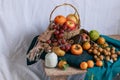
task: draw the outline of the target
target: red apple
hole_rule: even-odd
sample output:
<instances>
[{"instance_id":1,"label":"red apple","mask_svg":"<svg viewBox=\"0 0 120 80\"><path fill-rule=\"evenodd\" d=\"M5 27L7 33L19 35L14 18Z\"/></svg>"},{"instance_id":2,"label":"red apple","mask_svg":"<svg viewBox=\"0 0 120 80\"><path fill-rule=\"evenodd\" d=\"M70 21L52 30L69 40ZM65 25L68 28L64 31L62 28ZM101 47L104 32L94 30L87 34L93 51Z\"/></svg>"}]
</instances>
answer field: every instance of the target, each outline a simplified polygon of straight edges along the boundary
<instances>
[{"instance_id":1,"label":"red apple","mask_svg":"<svg viewBox=\"0 0 120 80\"><path fill-rule=\"evenodd\" d=\"M88 41L90 41L90 37L85 33L82 33L81 35L83 42Z\"/></svg>"},{"instance_id":2,"label":"red apple","mask_svg":"<svg viewBox=\"0 0 120 80\"><path fill-rule=\"evenodd\" d=\"M76 24L78 24L78 16L74 14L69 14L66 18L67 20L71 20L72 21Z\"/></svg>"},{"instance_id":3,"label":"red apple","mask_svg":"<svg viewBox=\"0 0 120 80\"><path fill-rule=\"evenodd\" d=\"M67 20L65 24L68 28L68 30L71 29L69 30L74 30L76 27L75 23L73 21Z\"/></svg>"}]
</instances>

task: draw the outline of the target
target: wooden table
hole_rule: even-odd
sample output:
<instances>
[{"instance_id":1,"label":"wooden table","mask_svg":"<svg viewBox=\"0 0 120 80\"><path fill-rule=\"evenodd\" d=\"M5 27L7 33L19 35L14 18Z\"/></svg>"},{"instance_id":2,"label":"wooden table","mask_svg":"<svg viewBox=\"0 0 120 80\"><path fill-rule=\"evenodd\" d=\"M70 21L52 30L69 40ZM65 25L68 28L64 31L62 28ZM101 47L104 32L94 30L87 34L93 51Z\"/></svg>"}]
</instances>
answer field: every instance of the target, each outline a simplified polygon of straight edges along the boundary
<instances>
[{"instance_id":1,"label":"wooden table","mask_svg":"<svg viewBox=\"0 0 120 80\"><path fill-rule=\"evenodd\" d=\"M71 67L67 68L67 70L63 71L65 70L61 70L57 68L46 68L44 65L46 75L50 77L51 80L67 80L67 78L69 75L82 74L86 73L87 71L86 70L82 70ZM120 35L110 35L110 37L120 40ZM44 62L43 61L43 63L44 63Z\"/></svg>"},{"instance_id":2,"label":"wooden table","mask_svg":"<svg viewBox=\"0 0 120 80\"><path fill-rule=\"evenodd\" d=\"M79 74L84 74L88 71L84 70L81 70L77 68L72 67L68 67L66 70L62 70L58 68L49 68L45 67L44 62L43 60L43 64L45 72L48 77L50 77L50 80L67 80L67 77L72 75Z\"/></svg>"}]
</instances>

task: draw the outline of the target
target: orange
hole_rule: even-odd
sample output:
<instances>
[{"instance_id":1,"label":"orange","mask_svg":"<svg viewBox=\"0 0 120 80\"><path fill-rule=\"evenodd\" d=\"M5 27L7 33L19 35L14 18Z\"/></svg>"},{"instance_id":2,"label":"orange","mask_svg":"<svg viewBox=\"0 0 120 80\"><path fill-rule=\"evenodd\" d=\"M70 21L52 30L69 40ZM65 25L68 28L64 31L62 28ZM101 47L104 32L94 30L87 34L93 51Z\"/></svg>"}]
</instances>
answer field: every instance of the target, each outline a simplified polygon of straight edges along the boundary
<instances>
[{"instance_id":1,"label":"orange","mask_svg":"<svg viewBox=\"0 0 120 80\"><path fill-rule=\"evenodd\" d=\"M82 62L80 63L80 67L82 70L86 70L88 67L88 66L87 62Z\"/></svg>"},{"instance_id":2,"label":"orange","mask_svg":"<svg viewBox=\"0 0 120 80\"><path fill-rule=\"evenodd\" d=\"M73 44L71 47L71 53L75 55L79 55L82 54L83 50L81 45L79 44Z\"/></svg>"},{"instance_id":3,"label":"orange","mask_svg":"<svg viewBox=\"0 0 120 80\"><path fill-rule=\"evenodd\" d=\"M62 15L59 15L55 17L54 22L57 24L62 25L66 22L66 18Z\"/></svg>"},{"instance_id":4,"label":"orange","mask_svg":"<svg viewBox=\"0 0 120 80\"><path fill-rule=\"evenodd\" d=\"M84 50L86 50L90 49L91 46L89 42L84 42L82 46Z\"/></svg>"},{"instance_id":5,"label":"orange","mask_svg":"<svg viewBox=\"0 0 120 80\"><path fill-rule=\"evenodd\" d=\"M103 62L101 60L97 60L96 62L96 66L100 66L99 67L103 66Z\"/></svg>"},{"instance_id":6,"label":"orange","mask_svg":"<svg viewBox=\"0 0 120 80\"><path fill-rule=\"evenodd\" d=\"M97 43L101 45L105 43L105 39L103 37L99 37L97 40Z\"/></svg>"},{"instance_id":7,"label":"orange","mask_svg":"<svg viewBox=\"0 0 120 80\"><path fill-rule=\"evenodd\" d=\"M90 68L94 67L94 62L92 60L88 60L88 62L87 60L88 68Z\"/></svg>"}]
</instances>

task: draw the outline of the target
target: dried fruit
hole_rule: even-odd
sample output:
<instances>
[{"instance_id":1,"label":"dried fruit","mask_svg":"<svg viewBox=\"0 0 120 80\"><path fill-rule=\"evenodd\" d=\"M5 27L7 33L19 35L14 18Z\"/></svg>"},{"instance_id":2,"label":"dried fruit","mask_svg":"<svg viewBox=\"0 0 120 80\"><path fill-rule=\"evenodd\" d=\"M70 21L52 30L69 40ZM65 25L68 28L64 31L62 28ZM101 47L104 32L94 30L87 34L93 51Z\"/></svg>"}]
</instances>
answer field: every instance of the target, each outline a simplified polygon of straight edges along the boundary
<instances>
[{"instance_id":1,"label":"dried fruit","mask_svg":"<svg viewBox=\"0 0 120 80\"><path fill-rule=\"evenodd\" d=\"M103 51L103 52L105 56L107 52L104 48Z\"/></svg>"},{"instance_id":2,"label":"dried fruit","mask_svg":"<svg viewBox=\"0 0 120 80\"><path fill-rule=\"evenodd\" d=\"M92 49L90 49L89 48L88 53L92 53Z\"/></svg>"},{"instance_id":3,"label":"dried fruit","mask_svg":"<svg viewBox=\"0 0 120 80\"><path fill-rule=\"evenodd\" d=\"M110 48L108 47L105 49L108 51L110 51Z\"/></svg>"},{"instance_id":4,"label":"dried fruit","mask_svg":"<svg viewBox=\"0 0 120 80\"><path fill-rule=\"evenodd\" d=\"M110 56L106 56L106 61L110 61Z\"/></svg>"},{"instance_id":5,"label":"dried fruit","mask_svg":"<svg viewBox=\"0 0 120 80\"><path fill-rule=\"evenodd\" d=\"M94 47L98 47L98 44L94 43L93 46Z\"/></svg>"},{"instance_id":6,"label":"dried fruit","mask_svg":"<svg viewBox=\"0 0 120 80\"><path fill-rule=\"evenodd\" d=\"M120 55L120 51L118 51L117 54Z\"/></svg>"},{"instance_id":7,"label":"dried fruit","mask_svg":"<svg viewBox=\"0 0 120 80\"><path fill-rule=\"evenodd\" d=\"M97 50L99 48L97 46L93 48Z\"/></svg>"},{"instance_id":8,"label":"dried fruit","mask_svg":"<svg viewBox=\"0 0 120 80\"><path fill-rule=\"evenodd\" d=\"M105 56L101 55L99 56L100 60L103 60L105 58L103 57Z\"/></svg>"},{"instance_id":9,"label":"dried fruit","mask_svg":"<svg viewBox=\"0 0 120 80\"><path fill-rule=\"evenodd\" d=\"M108 52L109 57L111 54L111 52Z\"/></svg>"},{"instance_id":10,"label":"dried fruit","mask_svg":"<svg viewBox=\"0 0 120 80\"><path fill-rule=\"evenodd\" d=\"M99 52L102 52L103 50L100 46L98 49Z\"/></svg>"},{"instance_id":11,"label":"dried fruit","mask_svg":"<svg viewBox=\"0 0 120 80\"><path fill-rule=\"evenodd\" d=\"M113 47L110 49L115 51L115 47Z\"/></svg>"},{"instance_id":12,"label":"dried fruit","mask_svg":"<svg viewBox=\"0 0 120 80\"><path fill-rule=\"evenodd\" d=\"M116 58L117 56L117 54L113 54L112 53L111 58Z\"/></svg>"},{"instance_id":13,"label":"dried fruit","mask_svg":"<svg viewBox=\"0 0 120 80\"><path fill-rule=\"evenodd\" d=\"M111 50L111 54L114 54L115 52L115 50Z\"/></svg>"},{"instance_id":14,"label":"dried fruit","mask_svg":"<svg viewBox=\"0 0 120 80\"><path fill-rule=\"evenodd\" d=\"M102 47L104 48L110 46L106 43L102 44Z\"/></svg>"},{"instance_id":15,"label":"dried fruit","mask_svg":"<svg viewBox=\"0 0 120 80\"><path fill-rule=\"evenodd\" d=\"M93 54L97 54L98 51L95 49L93 50Z\"/></svg>"},{"instance_id":16,"label":"dried fruit","mask_svg":"<svg viewBox=\"0 0 120 80\"><path fill-rule=\"evenodd\" d=\"M99 58L94 59L97 61L98 61L101 59Z\"/></svg>"},{"instance_id":17,"label":"dried fruit","mask_svg":"<svg viewBox=\"0 0 120 80\"><path fill-rule=\"evenodd\" d=\"M117 61L117 58L113 58L113 61Z\"/></svg>"},{"instance_id":18,"label":"dried fruit","mask_svg":"<svg viewBox=\"0 0 120 80\"><path fill-rule=\"evenodd\" d=\"M99 52L97 52L97 56L98 56L102 53Z\"/></svg>"},{"instance_id":19,"label":"dried fruit","mask_svg":"<svg viewBox=\"0 0 120 80\"><path fill-rule=\"evenodd\" d=\"M109 52L107 50L104 54L105 56L109 55Z\"/></svg>"},{"instance_id":20,"label":"dried fruit","mask_svg":"<svg viewBox=\"0 0 120 80\"><path fill-rule=\"evenodd\" d=\"M94 55L94 58L97 59L99 57L96 55Z\"/></svg>"}]
</instances>

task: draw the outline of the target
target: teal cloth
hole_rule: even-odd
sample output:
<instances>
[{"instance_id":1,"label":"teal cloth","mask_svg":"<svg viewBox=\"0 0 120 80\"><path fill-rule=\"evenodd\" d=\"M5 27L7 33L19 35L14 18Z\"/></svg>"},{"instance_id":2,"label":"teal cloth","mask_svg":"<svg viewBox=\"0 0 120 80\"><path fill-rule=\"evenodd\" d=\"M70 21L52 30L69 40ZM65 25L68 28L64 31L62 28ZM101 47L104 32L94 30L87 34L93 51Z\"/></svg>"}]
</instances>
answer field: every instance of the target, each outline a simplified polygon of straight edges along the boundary
<instances>
[{"instance_id":1,"label":"teal cloth","mask_svg":"<svg viewBox=\"0 0 120 80\"><path fill-rule=\"evenodd\" d=\"M117 61L113 63L109 62L105 62L104 60L104 65L103 67L99 67L95 66L94 68L89 68L86 74L85 80L111 80L115 77L117 73L120 73L120 59L119 57ZM69 51L64 57L59 57L60 60L62 58L67 60L67 61L70 65L71 66L78 67L79 69L79 63L82 61L86 61L90 59L92 59L94 58L90 55L85 51L84 51L82 55L79 56L71 55ZM105 38L107 43L112 46L116 47L118 51L119 49L120 51L120 41L109 37L105 35L100 35ZM38 36L36 36L33 40L28 50L28 52L33 48ZM37 61L34 61L30 62L27 58L27 65L30 65L35 63ZM44 59L46 54L44 52L41 56L42 59ZM92 77L93 75L93 79L89 79Z\"/></svg>"},{"instance_id":2,"label":"teal cloth","mask_svg":"<svg viewBox=\"0 0 120 80\"><path fill-rule=\"evenodd\" d=\"M89 68L86 74L85 79L86 80L113 80L113 78L118 74L116 73L120 73L120 58L119 56L117 61L113 63L111 62L107 62L103 61L104 65L102 67L98 67L96 66L93 68ZM120 41L109 37L105 35L100 35L105 38L106 42L107 42L111 45L117 48L117 50L120 50Z\"/></svg>"}]
</instances>

